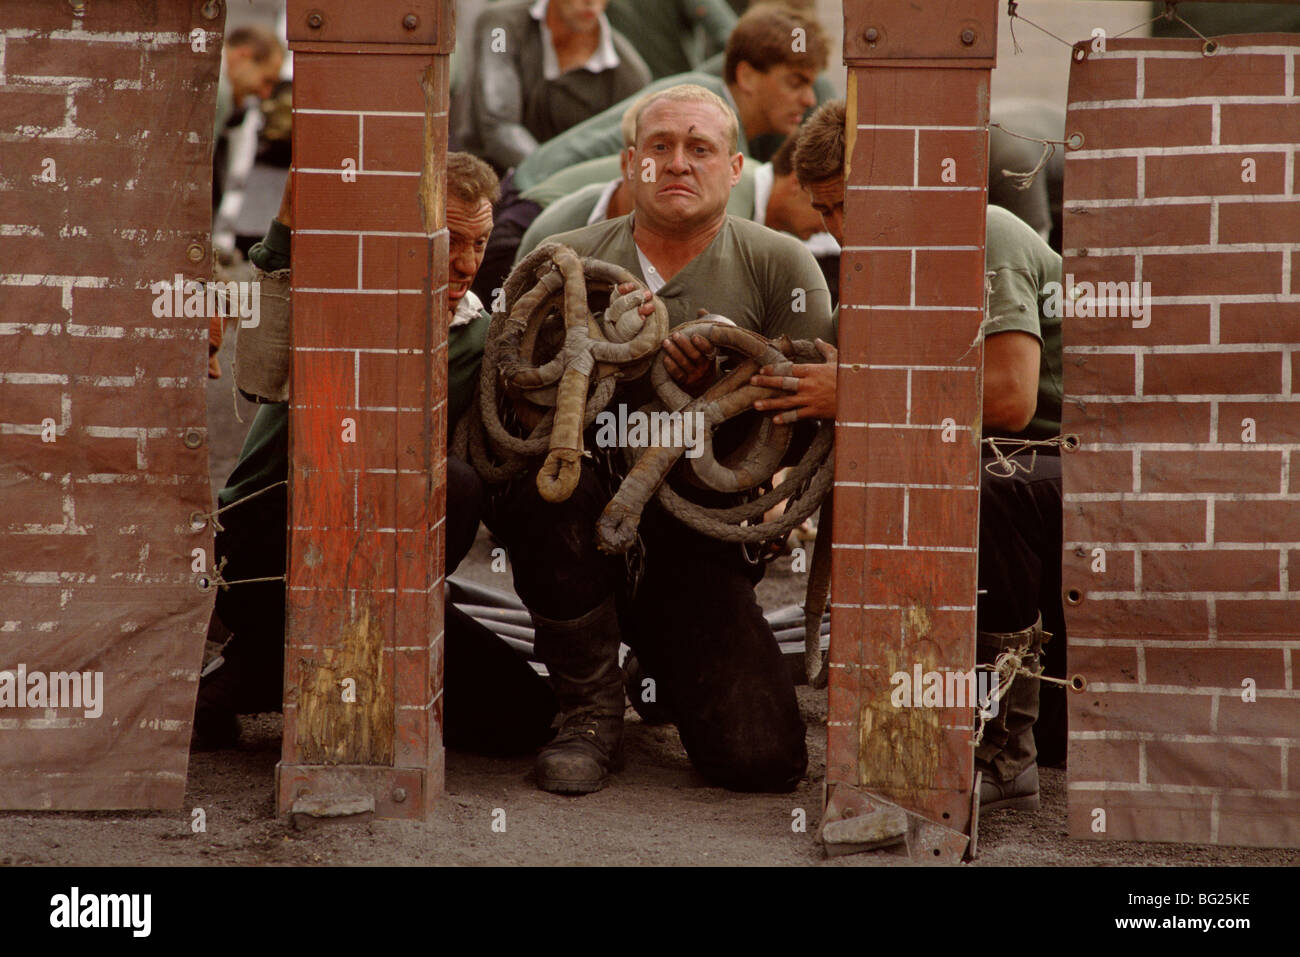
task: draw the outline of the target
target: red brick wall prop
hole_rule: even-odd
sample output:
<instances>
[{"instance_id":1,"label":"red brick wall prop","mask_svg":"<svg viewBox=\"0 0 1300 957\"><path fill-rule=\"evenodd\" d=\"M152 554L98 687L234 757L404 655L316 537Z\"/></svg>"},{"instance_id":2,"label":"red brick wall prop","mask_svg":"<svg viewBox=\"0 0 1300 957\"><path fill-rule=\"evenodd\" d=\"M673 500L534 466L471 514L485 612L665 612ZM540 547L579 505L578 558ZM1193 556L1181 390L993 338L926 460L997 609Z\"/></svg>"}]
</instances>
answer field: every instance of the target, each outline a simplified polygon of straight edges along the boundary
<instances>
[{"instance_id":1,"label":"red brick wall prop","mask_svg":"<svg viewBox=\"0 0 1300 957\"><path fill-rule=\"evenodd\" d=\"M1295 584L1300 568L1299 398L1294 394L1300 338L1300 201L1295 180L1300 108L1295 97L1299 37L1278 34L1223 38L1209 57L1196 40L1115 40L1072 65L1066 133L1077 137L1066 164L1065 271L1076 283L1149 282L1152 308L1142 316L1065 316L1065 432L1078 434L1082 445L1065 457L1064 585L1067 599L1069 669L1087 680L1086 690L1070 696L1069 818L1073 838L1300 847L1300 696L1292 672L1300 645L1300 611Z\"/></svg>"},{"instance_id":2,"label":"red brick wall prop","mask_svg":"<svg viewBox=\"0 0 1300 957\"><path fill-rule=\"evenodd\" d=\"M424 817L443 785L442 710L442 621L446 439L447 237L443 196L452 20L449 3L377 2L363 8L351 3L290 0L287 26L295 60L294 144L293 361L291 376L291 511L284 742L276 792L282 814L303 800L350 808L356 798L383 817Z\"/></svg>"},{"instance_id":3,"label":"red brick wall prop","mask_svg":"<svg viewBox=\"0 0 1300 957\"><path fill-rule=\"evenodd\" d=\"M956 832L968 832L973 778L972 708L894 708L890 678L897 671L969 671L974 665L982 347L973 344L983 317L987 134L990 71L996 46L996 4L991 0L953 0L913 5L861 1L845 3L849 144L841 295L827 775L831 814L839 787L870 792Z\"/></svg>"},{"instance_id":4,"label":"red brick wall prop","mask_svg":"<svg viewBox=\"0 0 1300 957\"><path fill-rule=\"evenodd\" d=\"M199 586L211 569L212 541L206 436L207 316L156 316L151 282L208 278L212 125L223 25L220 4L91 2L79 18L68 3L8 0L0 6L0 536L0 672L0 750L0 807L34 809L179 808L183 798L195 691L213 593Z\"/></svg>"}]
</instances>

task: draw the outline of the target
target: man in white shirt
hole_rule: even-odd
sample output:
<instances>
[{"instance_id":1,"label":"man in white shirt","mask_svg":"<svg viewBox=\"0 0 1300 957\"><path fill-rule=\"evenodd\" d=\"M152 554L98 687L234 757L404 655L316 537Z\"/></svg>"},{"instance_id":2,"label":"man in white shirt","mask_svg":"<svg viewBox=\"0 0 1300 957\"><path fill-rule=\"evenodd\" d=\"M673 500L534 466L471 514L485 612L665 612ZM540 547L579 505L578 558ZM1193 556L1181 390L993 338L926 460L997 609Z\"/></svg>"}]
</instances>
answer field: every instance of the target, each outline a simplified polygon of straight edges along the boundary
<instances>
[{"instance_id":1,"label":"man in white shirt","mask_svg":"<svg viewBox=\"0 0 1300 957\"><path fill-rule=\"evenodd\" d=\"M514 167L538 145L638 91L650 81L650 72L629 42L610 27L603 11L608 0L520 0L488 6L479 17L475 32L475 58L469 92L472 99L472 150L504 170Z\"/></svg>"}]
</instances>

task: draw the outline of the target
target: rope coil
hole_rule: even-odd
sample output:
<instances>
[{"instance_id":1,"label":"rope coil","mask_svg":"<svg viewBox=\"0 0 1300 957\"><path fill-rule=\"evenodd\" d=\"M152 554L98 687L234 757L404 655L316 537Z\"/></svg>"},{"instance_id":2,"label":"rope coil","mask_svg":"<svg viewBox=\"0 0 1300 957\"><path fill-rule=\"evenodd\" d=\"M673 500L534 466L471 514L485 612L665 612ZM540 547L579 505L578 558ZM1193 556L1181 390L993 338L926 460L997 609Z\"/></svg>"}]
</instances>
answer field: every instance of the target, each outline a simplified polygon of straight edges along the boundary
<instances>
[{"instance_id":1,"label":"rope coil","mask_svg":"<svg viewBox=\"0 0 1300 957\"><path fill-rule=\"evenodd\" d=\"M749 379L767 365L779 376L791 374L793 363L826 361L812 342L772 341L716 316L703 316L673 330L708 340L722 373L700 396L692 396L668 374L662 343L668 333L667 308L656 296L652 315L640 316L646 286L623 267L585 258L559 244L540 245L506 278L503 309L493 314L487 335L478 394L453 436L452 453L464 456L487 483L502 484L535 469L538 491L547 501L563 502L578 484L585 432L611 401L620 382L647 378L654 397L639 413L697 417L703 427L687 458L684 436L622 451L626 472L596 524L597 545L604 553L628 556L629 572L640 567L639 526L643 511L652 499L689 528L720 541L754 544L783 539L821 506L833 483L834 422L816 421L811 443L783 481L772 481L791 445L795 429L751 410L756 400L784 395L783 391L751 385ZM806 671L817 687L825 686L826 669L820 650L820 627L830 583L829 512L814 552L805 605ZM723 453L713 447L716 429L751 412L750 428L737 447ZM739 504L710 508L690 500L684 485L747 498ZM789 503L779 520L763 521L765 512L784 499ZM616 472L618 456L597 451ZM591 308L608 294L608 307Z\"/></svg>"}]
</instances>

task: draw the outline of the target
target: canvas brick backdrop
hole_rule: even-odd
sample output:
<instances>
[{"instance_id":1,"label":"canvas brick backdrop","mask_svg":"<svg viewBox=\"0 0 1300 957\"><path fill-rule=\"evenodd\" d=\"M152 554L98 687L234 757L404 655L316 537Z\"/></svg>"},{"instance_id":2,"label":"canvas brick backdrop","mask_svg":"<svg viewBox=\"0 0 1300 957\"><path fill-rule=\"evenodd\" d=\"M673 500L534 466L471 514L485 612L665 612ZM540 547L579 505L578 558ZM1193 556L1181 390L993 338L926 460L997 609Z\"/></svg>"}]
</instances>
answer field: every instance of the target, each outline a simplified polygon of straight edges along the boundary
<instances>
[{"instance_id":1,"label":"canvas brick backdrop","mask_svg":"<svg viewBox=\"0 0 1300 957\"><path fill-rule=\"evenodd\" d=\"M1066 165L1065 270L1078 282L1149 281L1153 307L1141 319L1065 317L1065 432L1081 436L1080 450L1065 455L1065 582L1071 671L1087 678L1086 691L1070 695L1069 816L1072 837L1282 846L1300 846L1300 696L1292 671L1300 641L1296 582L1300 567L1299 399L1293 391L1300 360L1300 285L1293 276L1300 246L1300 203L1294 186L1300 112L1295 80L1300 37L1264 35L1224 38L1214 56L1203 56L1200 40L1111 40L1105 54L1091 53L1072 68L1066 133L1084 137Z\"/></svg>"},{"instance_id":2,"label":"canvas brick backdrop","mask_svg":"<svg viewBox=\"0 0 1300 957\"><path fill-rule=\"evenodd\" d=\"M205 425L208 318L155 318L150 284L174 276L208 279L211 152L214 101L223 23L218 4L91 2L79 18L68 3L5 0L0 13L0 671L103 672L103 714L89 719L81 709L0 708L0 808L179 808L184 790L196 682L212 598L197 586L196 558L210 563L212 528L191 515L211 511ZM196 29L206 50L192 48Z\"/></svg>"},{"instance_id":3,"label":"canvas brick backdrop","mask_svg":"<svg viewBox=\"0 0 1300 957\"><path fill-rule=\"evenodd\" d=\"M290 0L287 25L295 60L294 121L293 354L291 416L291 518L283 757L278 773L279 809L290 812L299 801L332 803L331 814L359 799L383 817L422 817L442 788L442 615L446 474L447 266L448 244L443 197L452 21L449 1L367 4ZM354 700L345 700L343 682L351 679Z\"/></svg>"},{"instance_id":4,"label":"canvas brick backdrop","mask_svg":"<svg viewBox=\"0 0 1300 957\"><path fill-rule=\"evenodd\" d=\"M995 3L975 0L937 4L922 12L866 1L845 4L845 57L849 64L845 244L842 260L827 771L830 812L836 813L835 789L841 785L878 795L959 833L969 829L974 715L971 708L897 708L892 705L890 676L897 671L970 671L974 662L982 348L975 342L984 312L984 248L989 82L996 41ZM944 178L945 159L956 175Z\"/></svg>"}]
</instances>

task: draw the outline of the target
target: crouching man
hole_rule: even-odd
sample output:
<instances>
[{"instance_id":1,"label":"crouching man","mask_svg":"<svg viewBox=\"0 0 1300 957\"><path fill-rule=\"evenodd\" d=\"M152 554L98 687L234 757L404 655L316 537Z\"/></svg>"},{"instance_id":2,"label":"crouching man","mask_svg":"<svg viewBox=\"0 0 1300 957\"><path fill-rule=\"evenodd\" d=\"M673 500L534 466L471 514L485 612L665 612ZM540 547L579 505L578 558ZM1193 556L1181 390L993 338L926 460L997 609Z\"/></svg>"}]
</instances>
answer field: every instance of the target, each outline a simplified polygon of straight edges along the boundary
<instances>
[{"instance_id":1,"label":"crouching man","mask_svg":"<svg viewBox=\"0 0 1300 957\"><path fill-rule=\"evenodd\" d=\"M549 738L556 703L549 689L522 658L473 618L448 603L445 610L444 740L449 748L487 753L527 752ZM194 723L194 746L203 751L235 747L240 735L238 716L280 710L282 698L286 586L282 580L238 584L218 593L215 614L233 634L217 660L201 676ZM276 579L285 576L289 410L287 401L262 404L246 438L240 459L218 498L224 510L215 548L229 580ZM448 435L469 407L478 378L489 317L469 289L486 247L499 182L487 164L466 153L447 154L446 220L449 237L447 393ZM466 462L447 456L446 571L449 575L472 547L478 526L483 486ZM288 194L264 241L254 246L249 258L266 272L291 268Z\"/></svg>"},{"instance_id":2,"label":"crouching man","mask_svg":"<svg viewBox=\"0 0 1300 957\"><path fill-rule=\"evenodd\" d=\"M594 524L612 495L614 478L599 449L593 459L583 458L578 486L566 501L554 504L541 499L531 472L496 495L486 520L510 550L516 590L533 615L537 654L546 665L561 705L563 726L537 759L537 784L545 790L573 794L597 791L622 764L624 693L618 658L620 641L628 643L678 730L692 763L710 783L741 791L786 791L795 787L806 771L805 731L790 675L753 591L762 569L748 561L740 546L711 539L688 528L651 503L640 522L642 574L633 584L624 558L600 553ZM681 85L650 96L638 111L628 168L654 173L634 177L632 213L550 238L586 256L624 266L665 303L671 327L695 319L701 309L727 316L739 326L766 335L808 339L830 336L830 293L812 255L798 240L726 214L727 199L742 170L736 117L724 100L699 86ZM713 377L715 358L707 341L674 333L665 341L666 369L685 388L696 389ZM653 312L648 292L642 315Z\"/></svg>"},{"instance_id":3,"label":"crouching man","mask_svg":"<svg viewBox=\"0 0 1300 957\"><path fill-rule=\"evenodd\" d=\"M1036 447L1037 455L1015 456L1010 471L996 458L990 438L1006 452L1027 441L1047 441L1060 434L1062 391L1061 320L1049 306L1049 284L1061 282L1061 259L1034 230L1005 209L987 207L986 270L992 279L984 325L983 448L980 497L977 662L990 665L1003 652L1022 652L1022 665L1033 674L1040 674L1045 635L1040 612L1060 621L1062 492L1060 458L1054 445ZM981 808L1038 808L1037 754L1033 729L1039 713L1039 681L1021 675L1003 695L997 716L987 724L974 758L981 773ZM819 108L801 129L795 155L795 172L834 238L843 245L845 132L845 102L831 101ZM796 364L790 376L774 376L767 368L751 382L788 391L789 396L754 403L759 410L776 410L783 421L834 417L836 408L836 365Z\"/></svg>"}]
</instances>

